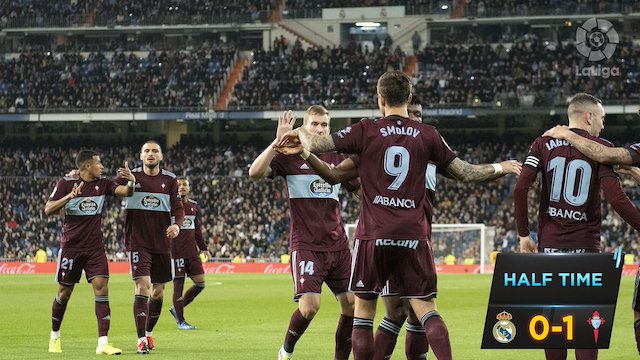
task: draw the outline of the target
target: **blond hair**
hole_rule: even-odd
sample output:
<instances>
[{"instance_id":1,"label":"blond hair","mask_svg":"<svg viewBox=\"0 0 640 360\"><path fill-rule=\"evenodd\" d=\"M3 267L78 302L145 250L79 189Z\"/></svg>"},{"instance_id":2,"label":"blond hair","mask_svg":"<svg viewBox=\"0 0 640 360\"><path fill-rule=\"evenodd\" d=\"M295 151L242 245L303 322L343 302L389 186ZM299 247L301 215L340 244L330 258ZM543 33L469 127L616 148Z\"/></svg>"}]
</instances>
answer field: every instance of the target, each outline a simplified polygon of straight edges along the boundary
<instances>
[{"instance_id":1,"label":"blond hair","mask_svg":"<svg viewBox=\"0 0 640 360\"><path fill-rule=\"evenodd\" d=\"M330 119L329 111L323 106L321 105L312 105L305 111L303 123L306 124L311 115L318 115L323 116L325 115Z\"/></svg>"}]
</instances>

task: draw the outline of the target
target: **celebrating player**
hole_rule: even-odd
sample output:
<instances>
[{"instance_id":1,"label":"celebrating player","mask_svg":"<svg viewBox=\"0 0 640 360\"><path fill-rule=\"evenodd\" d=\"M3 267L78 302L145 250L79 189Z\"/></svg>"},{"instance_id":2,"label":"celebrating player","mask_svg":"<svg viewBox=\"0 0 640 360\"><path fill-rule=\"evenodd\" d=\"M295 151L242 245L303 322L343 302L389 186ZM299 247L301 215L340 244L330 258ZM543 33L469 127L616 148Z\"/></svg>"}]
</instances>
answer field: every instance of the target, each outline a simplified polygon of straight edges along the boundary
<instances>
[{"instance_id":1,"label":"celebrating player","mask_svg":"<svg viewBox=\"0 0 640 360\"><path fill-rule=\"evenodd\" d=\"M536 139L532 144L514 193L515 213L522 252L536 252L552 253L559 252L579 253L600 252L601 205L600 189L602 189L606 198L620 216L637 230L640 230L640 215L623 191L618 177L611 167L594 161L568 143L548 137L543 136ZM609 142L598 137L604 126L605 111L600 100L586 93L579 93L574 96L568 106L569 130L577 136L597 142L606 146L612 146ZM528 217L528 192L537 177L538 172L543 172L539 212L539 241L537 247L530 236ZM576 360L597 359L598 349L576 349ZM567 359L567 349L545 349L546 358L550 360Z\"/></svg>"},{"instance_id":2,"label":"celebrating player","mask_svg":"<svg viewBox=\"0 0 640 360\"><path fill-rule=\"evenodd\" d=\"M498 164L488 164L474 167L459 160L434 128L408 119L407 105L411 97L411 81L407 75L398 71L390 71L381 76L377 83L378 105L384 117L373 120L363 120L332 135L320 135L311 133L302 127L284 134L277 146L282 147L294 146L299 142L310 151L319 153L333 151L360 155L361 160L358 170L362 186L361 212L356 234L355 256L349 288L356 293L354 325L352 339L355 360L373 358L373 322L377 301L371 297L380 292L387 281L397 284L397 295L407 298L425 330L428 343L439 360L452 358L447 328L436 309L435 298L437 294L435 267L429 241L430 233L424 209L426 205L425 182L427 167L430 162L463 179L476 177L481 180L489 179L501 170Z\"/></svg>"},{"instance_id":3,"label":"celebrating player","mask_svg":"<svg viewBox=\"0 0 640 360\"><path fill-rule=\"evenodd\" d=\"M545 132L542 136L547 136L567 141L579 151L592 160L602 163L612 165L621 165L618 171L630 175L638 183L640 183L640 156L640 143L633 144L625 148L619 147L609 147L585 137L581 136L566 126L559 125ZM639 289L640 283L640 272L637 272L634 290L634 297L632 303L632 307L634 311L634 327L637 349L640 355L640 293Z\"/></svg>"},{"instance_id":4,"label":"celebrating player","mask_svg":"<svg viewBox=\"0 0 640 360\"><path fill-rule=\"evenodd\" d=\"M198 253L200 249L200 255L207 259L210 255L207 249L202 233L199 214L199 207L196 201L189 198L191 192L190 181L186 178L178 178L178 193L182 199L185 216L179 235L172 242L172 257L174 273L173 288L173 306L170 311L180 330L192 330L197 329L184 319L184 308L188 305L198 296L205 286L204 270ZM192 279L193 284L183 296L183 288L186 275Z\"/></svg>"},{"instance_id":5,"label":"celebrating player","mask_svg":"<svg viewBox=\"0 0 640 360\"><path fill-rule=\"evenodd\" d=\"M407 359L414 360L424 359L428 350L428 345L424 330L419 320L411 309L407 300L394 295L395 291L393 284L388 283L382 295L386 310L386 315L380 324L374 338L374 347L375 351L374 360L391 358L399 332L405 320L407 319L405 343L405 351ZM332 184L355 180L358 176L359 157L355 155L344 160L335 167L328 164L309 152L301 146L293 148L279 149L288 153L305 153L306 161L322 178ZM425 212L429 227L431 227L436 181L436 164L430 163L427 167L426 195ZM408 116L412 120L422 123L422 106L418 97L414 95L407 107ZM520 174L521 164L516 161L505 161L500 164L504 169L495 178L501 177L509 173ZM466 181L475 181L475 178L470 178Z\"/></svg>"},{"instance_id":6,"label":"celebrating player","mask_svg":"<svg viewBox=\"0 0 640 360\"><path fill-rule=\"evenodd\" d=\"M58 291L52 306L52 329L48 352L61 353L60 328L68 302L75 286L80 280L83 270L87 279L92 285L95 297L95 312L98 324L98 343L96 354L116 355L121 353L120 349L113 347L108 341L108 333L111 319L108 292L109 269L103 242L103 235L101 229L101 217L106 195L125 197L131 196L134 192L135 177L130 171L126 162L118 171L121 177L127 182L126 186L119 185L112 181L102 177L103 166L99 155L95 151L81 150L75 160L79 177L65 177L59 180L45 206L46 216L60 212L64 213L64 222L58 259L56 279L59 284Z\"/></svg>"},{"instance_id":7,"label":"celebrating player","mask_svg":"<svg viewBox=\"0 0 640 360\"><path fill-rule=\"evenodd\" d=\"M290 119L294 116L289 112L280 116L277 137L254 161L249 170L249 175L255 179L280 176L286 179L291 213L290 240L291 266L294 284L294 298L298 303L298 307L291 317L283 345L279 352L278 359L291 359L295 345L313 319L320 307L322 283L326 283L335 295L340 305L341 313L336 332L335 359L348 359L351 348L351 333L353 321L353 294L348 291L348 286L351 258L348 242L342 220L338 197L340 186L331 186L312 171L301 157L278 154L273 147L284 133L292 128L293 124ZM303 127L317 134L328 134L330 120L328 111L323 106L313 105L305 113ZM323 161L334 164L340 163L345 158L335 152L322 156ZM358 188L356 184L345 183L345 188L352 191Z\"/></svg>"},{"instance_id":8,"label":"celebrating player","mask_svg":"<svg viewBox=\"0 0 640 360\"><path fill-rule=\"evenodd\" d=\"M148 140L141 148L140 158L143 162L143 167L132 170L137 179L135 195L126 200L125 235L125 244L128 251L132 277L135 283L135 294L133 311L138 340L137 352L144 355L154 348L153 329L159 318L163 302L165 283L172 280L171 265L171 250L170 239L174 239L179 234L184 218L183 202L178 198L178 187L175 174L160 168L160 162L163 158L161 147L156 141ZM172 223L172 215L176 220ZM124 182L125 178L117 181Z\"/></svg>"}]
</instances>

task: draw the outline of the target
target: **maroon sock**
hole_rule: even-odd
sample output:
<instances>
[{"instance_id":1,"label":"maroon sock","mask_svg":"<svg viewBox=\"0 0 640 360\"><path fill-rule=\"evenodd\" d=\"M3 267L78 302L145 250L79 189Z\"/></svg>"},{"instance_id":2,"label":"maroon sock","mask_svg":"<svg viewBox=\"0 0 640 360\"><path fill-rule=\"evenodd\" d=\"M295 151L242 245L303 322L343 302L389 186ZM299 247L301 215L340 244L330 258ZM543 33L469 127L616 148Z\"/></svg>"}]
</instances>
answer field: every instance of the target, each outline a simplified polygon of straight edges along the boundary
<instances>
[{"instance_id":1,"label":"maroon sock","mask_svg":"<svg viewBox=\"0 0 640 360\"><path fill-rule=\"evenodd\" d=\"M173 306L176 314L178 318L178 322L180 323L184 322L184 317L183 313L184 305L182 296L184 283L185 279L183 278L176 278L173 282L174 289L173 290Z\"/></svg>"},{"instance_id":2,"label":"maroon sock","mask_svg":"<svg viewBox=\"0 0 640 360\"><path fill-rule=\"evenodd\" d=\"M597 360L598 356L598 349L577 349L576 348L575 353L576 360Z\"/></svg>"},{"instance_id":3,"label":"maroon sock","mask_svg":"<svg viewBox=\"0 0 640 360\"><path fill-rule=\"evenodd\" d=\"M283 347L286 352L292 353L294 349L297 342L306 330L309 325L311 321L303 317L298 308L292 315L290 321L289 327L285 336Z\"/></svg>"},{"instance_id":4,"label":"maroon sock","mask_svg":"<svg viewBox=\"0 0 640 360\"><path fill-rule=\"evenodd\" d=\"M640 355L640 320L636 320L634 323L634 327L635 337L636 341L637 349Z\"/></svg>"},{"instance_id":5,"label":"maroon sock","mask_svg":"<svg viewBox=\"0 0 640 360\"><path fill-rule=\"evenodd\" d=\"M567 358L567 350L565 349L545 349L545 356L547 360L566 360Z\"/></svg>"},{"instance_id":6,"label":"maroon sock","mask_svg":"<svg viewBox=\"0 0 640 360\"><path fill-rule=\"evenodd\" d=\"M351 341L353 321L353 317L348 316L341 314L339 320L337 328L335 337L336 341L335 356L335 360L348 360L351 349Z\"/></svg>"},{"instance_id":7,"label":"maroon sock","mask_svg":"<svg viewBox=\"0 0 640 360\"><path fill-rule=\"evenodd\" d=\"M52 331L59 331L66 309L67 303L63 301L56 296L52 305Z\"/></svg>"},{"instance_id":8,"label":"maroon sock","mask_svg":"<svg viewBox=\"0 0 640 360\"><path fill-rule=\"evenodd\" d=\"M448 330L444 322L437 311L434 310L425 314L421 319L421 323L425 331L428 343L430 345L435 356L439 360L452 360L452 352L449 337Z\"/></svg>"},{"instance_id":9,"label":"maroon sock","mask_svg":"<svg viewBox=\"0 0 640 360\"><path fill-rule=\"evenodd\" d=\"M152 332L156 324L159 319L163 303L163 299L155 299L151 298L149 302L149 314L146 325L146 332Z\"/></svg>"},{"instance_id":10,"label":"maroon sock","mask_svg":"<svg viewBox=\"0 0 640 360\"><path fill-rule=\"evenodd\" d=\"M405 348L405 352L407 360L422 360L426 359L426 355L429 347L424 328L418 324L412 324L408 322L406 326Z\"/></svg>"},{"instance_id":11,"label":"maroon sock","mask_svg":"<svg viewBox=\"0 0 640 360\"><path fill-rule=\"evenodd\" d=\"M148 317L149 309L149 297L142 295L135 295L133 307L134 318L136 327L137 335L139 339L145 337L145 329Z\"/></svg>"},{"instance_id":12,"label":"maroon sock","mask_svg":"<svg viewBox=\"0 0 640 360\"><path fill-rule=\"evenodd\" d=\"M95 296L95 312L97 320L98 326L98 336L107 336L110 326L110 312L109 299L107 295L103 296Z\"/></svg>"},{"instance_id":13,"label":"maroon sock","mask_svg":"<svg viewBox=\"0 0 640 360\"><path fill-rule=\"evenodd\" d=\"M390 359L396 344L398 335L402 327L402 323L398 324L385 317L380 324L374 336L374 360L381 360Z\"/></svg>"},{"instance_id":14,"label":"maroon sock","mask_svg":"<svg viewBox=\"0 0 640 360\"><path fill-rule=\"evenodd\" d=\"M354 320L352 334L352 343L354 360L371 360L374 355L373 323L373 319L366 319L354 317Z\"/></svg>"},{"instance_id":15,"label":"maroon sock","mask_svg":"<svg viewBox=\"0 0 640 360\"><path fill-rule=\"evenodd\" d=\"M204 281L200 283L194 282L193 286L190 287L186 292L183 297L184 303L183 307L185 307L189 305L194 299L197 296L204 290L205 285Z\"/></svg>"}]
</instances>

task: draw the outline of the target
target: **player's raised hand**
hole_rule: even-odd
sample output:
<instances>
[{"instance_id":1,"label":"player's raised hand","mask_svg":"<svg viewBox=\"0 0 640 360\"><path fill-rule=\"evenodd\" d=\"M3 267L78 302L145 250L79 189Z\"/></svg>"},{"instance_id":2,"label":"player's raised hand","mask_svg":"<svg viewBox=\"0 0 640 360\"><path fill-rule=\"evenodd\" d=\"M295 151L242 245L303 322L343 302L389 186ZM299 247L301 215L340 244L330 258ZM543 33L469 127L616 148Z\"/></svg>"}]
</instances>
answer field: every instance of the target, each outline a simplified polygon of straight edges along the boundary
<instances>
[{"instance_id":1,"label":"player's raised hand","mask_svg":"<svg viewBox=\"0 0 640 360\"><path fill-rule=\"evenodd\" d=\"M289 144L285 146L274 146L274 150L284 155L294 155L302 153L304 151L304 147L299 142L295 143Z\"/></svg>"},{"instance_id":2,"label":"player's raised hand","mask_svg":"<svg viewBox=\"0 0 640 360\"><path fill-rule=\"evenodd\" d=\"M166 235L169 239L173 239L177 237L180 231L180 227L177 224L173 224L167 228L166 231Z\"/></svg>"},{"instance_id":3,"label":"player's raised hand","mask_svg":"<svg viewBox=\"0 0 640 360\"><path fill-rule=\"evenodd\" d=\"M128 161L123 162L123 166L118 169L117 172L121 177L131 181L135 181L136 180L129 167Z\"/></svg>"},{"instance_id":4,"label":"player's raised hand","mask_svg":"<svg viewBox=\"0 0 640 360\"><path fill-rule=\"evenodd\" d=\"M519 176L521 172L522 168L522 164L516 160L508 160L500 163L502 167L502 173L505 174L514 174L517 176Z\"/></svg>"},{"instance_id":5,"label":"player's raised hand","mask_svg":"<svg viewBox=\"0 0 640 360\"><path fill-rule=\"evenodd\" d=\"M65 177L78 178L80 174L78 169L71 169L66 175L65 173Z\"/></svg>"},{"instance_id":6,"label":"player's raised hand","mask_svg":"<svg viewBox=\"0 0 640 360\"><path fill-rule=\"evenodd\" d=\"M292 130L296 120L294 113L290 110L282 112L279 117L277 130L276 134L276 138L279 142L285 134Z\"/></svg>"},{"instance_id":7,"label":"player's raised hand","mask_svg":"<svg viewBox=\"0 0 640 360\"><path fill-rule=\"evenodd\" d=\"M533 253L537 252L537 248L534 241L533 240L530 236L526 236L526 237L519 236L520 244L520 252L523 253Z\"/></svg>"},{"instance_id":8,"label":"player's raised hand","mask_svg":"<svg viewBox=\"0 0 640 360\"><path fill-rule=\"evenodd\" d=\"M70 193L68 195L70 200L78 196L77 195L81 194L81 189L84 183L82 180L78 185L78 183L74 184L74 185Z\"/></svg>"},{"instance_id":9,"label":"player's raised hand","mask_svg":"<svg viewBox=\"0 0 640 360\"><path fill-rule=\"evenodd\" d=\"M298 129L292 130L289 131L283 134L281 139L277 142L276 147L287 147L296 146L300 144L300 140L298 132L299 128Z\"/></svg>"},{"instance_id":10,"label":"player's raised hand","mask_svg":"<svg viewBox=\"0 0 640 360\"><path fill-rule=\"evenodd\" d=\"M568 126L560 125L558 125L546 131L542 136L552 137L558 139L566 139L566 134L570 131Z\"/></svg>"}]
</instances>

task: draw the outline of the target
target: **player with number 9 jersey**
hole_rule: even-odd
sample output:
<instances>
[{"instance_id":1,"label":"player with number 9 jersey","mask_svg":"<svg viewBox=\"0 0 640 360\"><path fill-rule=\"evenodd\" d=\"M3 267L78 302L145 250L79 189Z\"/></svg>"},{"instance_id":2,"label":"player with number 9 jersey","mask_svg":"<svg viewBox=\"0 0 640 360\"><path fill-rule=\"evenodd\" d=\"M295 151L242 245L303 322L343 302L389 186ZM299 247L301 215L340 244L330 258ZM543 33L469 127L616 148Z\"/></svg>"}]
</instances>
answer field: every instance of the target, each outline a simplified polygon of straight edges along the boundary
<instances>
[{"instance_id":1,"label":"player with number 9 jersey","mask_svg":"<svg viewBox=\"0 0 640 360\"><path fill-rule=\"evenodd\" d=\"M424 210L427 205L425 174L430 161L438 167L446 168L456 156L433 126L412 121L405 117L394 115L378 119L365 119L332 135L337 152L358 154L361 160L358 168L362 190L361 213L356 233L356 242L354 246L355 266L352 270L350 290L358 294L371 293L380 293L390 275L397 279L401 290L400 296L413 297L427 297L435 295L435 271L432 258L420 256L421 260L429 262L425 267L431 269L433 279L426 284L419 274L412 275L412 271L405 272L400 257L381 262L382 257L373 255L371 251L357 252L365 246L413 249L431 246L426 242L430 239L429 222ZM376 272L368 270L374 257ZM370 258L365 260L362 256Z\"/></svg>"},{"instance_id":2,"label":"player with number 9 jersey","mask_svg":"<svg viewBox=\"0 0 640 360\"><path fill-rule=\"evenodd\" d=\"M356 235L359 240L391 239L396 240L415 239L423 242L429 239L428 222L425 212L425 203L427 199L425 193L425 172L430 161L438 167L446 168L456 156L434 127L409 120L410 119L395 115L378 119L365 119L334 134L333 138L338 152L359 154L361 161L358 168L362 190L361 215Z\"/></svg>"}]
</instances>

